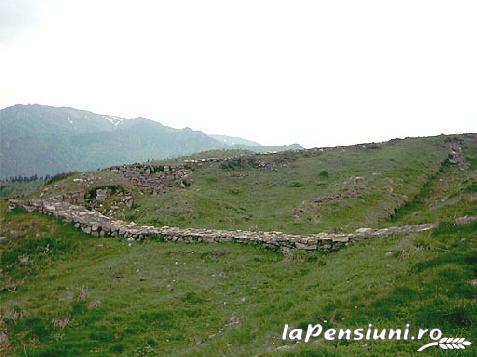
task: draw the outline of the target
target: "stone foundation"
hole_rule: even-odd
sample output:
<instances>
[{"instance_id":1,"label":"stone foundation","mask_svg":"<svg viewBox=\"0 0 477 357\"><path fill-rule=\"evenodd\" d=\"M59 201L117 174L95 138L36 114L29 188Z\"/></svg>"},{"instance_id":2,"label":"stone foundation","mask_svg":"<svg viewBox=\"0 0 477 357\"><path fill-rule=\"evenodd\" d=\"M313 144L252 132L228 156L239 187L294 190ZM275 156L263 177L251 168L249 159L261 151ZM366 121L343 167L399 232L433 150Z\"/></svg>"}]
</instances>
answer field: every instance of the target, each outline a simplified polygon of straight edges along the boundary
<instances>
[{"instance_id":1,"label":"stone foundation","mask_svg":"<svg viewBox=\"0 0 477 357\"><path fill-rule=\"evenodd\" d=\"M141 226L113 219L95 211L89 211L85 207L54 199L32 199L23 201L17 200L10 200L9 209L20 207L30 212L37 211L58 217L80 229L85 233L95 236L121 236L131 242L137 240L154 239L192 243L193 242L208 242L212 243L223 242L256 243L285 252L294 249L309 251L324 250L337 250L356 241L367 238L376 238L399 234L405 234L430 230L438 226L435 224L410 225L377 229L361 228L352 233L346 234L338 234L324 233L304 235L295 235L276 232L230 231L221 230L168 227ZM477 221L477 216L458 218L456 224Z\"/></svg>"},{"instance_id":2,"label":"stone foundation","mask_svg":"<svg viewBox=\"0 0 477 357\"><path fill-rule=\"evenodd\" d=\"M168 187L175 186L187 187L191 182L190 178L191 170L187 169L183 166L160 165L144 164L137 163L135 164L116 166L106 169L120 174L134 185L139 188L141 192L155 195L163 193L167 190Z\"/></svg>"}]
</instances>

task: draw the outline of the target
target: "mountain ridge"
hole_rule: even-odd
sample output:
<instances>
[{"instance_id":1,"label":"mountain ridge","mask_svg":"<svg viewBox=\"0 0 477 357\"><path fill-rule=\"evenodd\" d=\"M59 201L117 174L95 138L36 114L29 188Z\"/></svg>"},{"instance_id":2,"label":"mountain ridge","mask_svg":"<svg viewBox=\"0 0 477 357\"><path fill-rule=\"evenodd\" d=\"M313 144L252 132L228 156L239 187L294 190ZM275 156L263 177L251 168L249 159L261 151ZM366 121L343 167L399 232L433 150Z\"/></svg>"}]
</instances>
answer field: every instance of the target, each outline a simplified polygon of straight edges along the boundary
<instances>
[{"instance_id":1,"label":"mountain ridge","mask_svg":"<svg viewBox=\"0 0 477 357\"><path fill-rule=\"evenodd\" d=\"M210 136L222 143L232 146L236 145L255 146L262 146L260 143L239 137L219 134L212 134L208 135Z\"/></svg>"},{"instance_id":2,"label":"mountain ridge","mask_svg":"<svg viewBox=\"0 0 477 357\"><path fill-rule=\"evenodd\" d=\"M50 175L67 171L79 171L92 170L113 165L157 159L164 159L187 155L207 150L224 149L232 147L205 133L187 128L179 129L166 126L156 121L141 117L128 119L110 115L99 114L70 107L56 107L37 104L18 104L0 110L0 180L15 176ZM251 151L266 151L268 147L256 146L251 147ZM276 151L290 149L289 146L269 148ZM234 138L242 142L255 143L241 138Z\"/></svg>"}]
</instances>

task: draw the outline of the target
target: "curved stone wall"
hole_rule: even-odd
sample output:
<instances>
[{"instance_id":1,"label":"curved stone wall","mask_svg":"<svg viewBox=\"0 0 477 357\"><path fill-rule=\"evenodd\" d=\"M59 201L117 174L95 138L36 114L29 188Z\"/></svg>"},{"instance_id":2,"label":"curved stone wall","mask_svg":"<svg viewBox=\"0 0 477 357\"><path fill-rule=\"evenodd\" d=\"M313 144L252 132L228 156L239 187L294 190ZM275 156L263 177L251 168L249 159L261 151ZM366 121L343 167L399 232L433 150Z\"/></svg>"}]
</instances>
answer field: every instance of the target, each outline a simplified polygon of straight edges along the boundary
<instances>
[{"instance_id":1,"label":"curved stone wall","mask_svg":"<svg viewBox=\"0 0 477 357\"><path fill-rule=\"evenodd\" d=\"M337 250L356 241L367 238L377 238L392 235L425 231L435 228L437 224L408 225L379 229L361 228L352 233L346 234L336 234L326 233L303 235L295 235L276 232L228 231L223 230L188 228L143 226L113 219L95 211L89 211L85 207L54 199L32 199L23 201L17 200L10 200L9 209L20 207L30 212L36 211L55 216L69 223L80 229L85 233L95 236L120 236L126 238L129 242L151 238L168 241L193 242L221 242L258 243L284 252L294 249L310 251L321 250ZM467 223L477 220L477 216L460 217L456 220L456 224Z\"/></svg>"}]
</instances>

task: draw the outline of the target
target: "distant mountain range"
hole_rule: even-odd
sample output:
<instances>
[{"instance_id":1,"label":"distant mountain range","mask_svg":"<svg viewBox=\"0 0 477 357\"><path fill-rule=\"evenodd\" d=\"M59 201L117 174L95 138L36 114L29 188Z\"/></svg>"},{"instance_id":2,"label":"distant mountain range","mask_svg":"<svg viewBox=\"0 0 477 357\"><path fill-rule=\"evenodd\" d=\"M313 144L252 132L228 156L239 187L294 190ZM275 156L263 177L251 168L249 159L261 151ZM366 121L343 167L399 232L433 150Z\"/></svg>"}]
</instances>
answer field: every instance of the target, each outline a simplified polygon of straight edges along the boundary
<instances>
[{"instance_id":1,"label":"distant mountain range","mask_svg":"<svg viewBox=\"0 0 477 357\"><path fill-rule=\"evenodd\" d=\"M146 161L150 159L162 159L186 155L213 149L244 148L258 152L300 149L299 145L267 147L246 139L221 135L208 135L200 131L195 131L189 128L177 129L165 126L155 121L144 118L126 119L113 116L96 114L91 112L67 107L54 107L35 104L31 105L23 105L19 104L0 110L0 180L14 176L49 175L67 171L85 171L119 164Z\"/></svg>"},{"instance_id":2,"label":"distant mountain range","mask_svg":"<svg viewBox=\"0 0 477 357\"><path fill-rule=\"evenodd\" d=\"M215 139L224 144L234 146L232 145L251 146L262 146L259 143L238 137L228 136L224 135L212 134L208 136L210 136Z\"/></svg>"}]
</instances>

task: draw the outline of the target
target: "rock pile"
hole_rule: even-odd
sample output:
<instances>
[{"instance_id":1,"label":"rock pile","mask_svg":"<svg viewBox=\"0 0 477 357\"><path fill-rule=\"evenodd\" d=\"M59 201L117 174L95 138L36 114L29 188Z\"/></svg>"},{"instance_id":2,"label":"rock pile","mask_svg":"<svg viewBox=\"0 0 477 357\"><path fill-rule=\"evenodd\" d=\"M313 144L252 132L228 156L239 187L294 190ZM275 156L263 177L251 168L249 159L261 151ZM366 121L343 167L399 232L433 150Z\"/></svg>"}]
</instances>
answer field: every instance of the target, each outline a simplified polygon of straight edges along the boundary
<instances>
[{"instance_id":1,"label":"rock pile","mask_svg":"<svg viewBox=\"0 0 477 357\"><path fill-rule=\"evenodd\" d=\"M104 214L113 215L119 211L132 208L134 204L134 199L132 193L124 190L123 186L117 185L112 185L108 186L97 186L86 193L83 206L90 210L97 210ZM76 202L71 202L71 200L66 200L68 203L77 204Z\"/></svg>"},{"instance_id":2,"label":"rock pile","mask_svg":"<svg viewBox=\"0 0 477 357\"><path fill-rule=\"evenodd\" d=\"M336 234L326 233L303 235L295 235L278 232L227 231L223 230L168 227L141 226L110 218L96 211L89 211L85 207L54 199L32 199L24 201L10 200L9 209L21 207L30 212L37 211L58 217L80 229L87 234L98 236L121 236L131 242L136 240L151 239L184 242L223 242L256 243L285 252L294 249L310 251L321 250L335 250L365 238L375 238L393 235L425 231L435 228L438 224L431 224L411 225L378 229L361 228L352 233L346 234ZM457 223L477 221L477 216L458 219Z\"/></svg>"},{"instance_id":3,"label":"rock pile","mask_svg":"<svg viewBox=\"0 0 477 357\"><path fill-rule=\"evenodd\" d=\"M344 199L357 198L361 197L365 192L367 187L365 178L360 176L352 176L347 180L343 183L342 188L339 192L329 194L313 199L313 203L320 204L328 204L339 201Z\"/></svg>"},{"instance_id":4,"label":"rock pile","mask_svg":"<svg viewBox=\"0 0 477 357\"><path fill-rule=\"evenodd\" d=\"M462 148L463 142L464 144L463 139L456 137L451 137L453 136L446 138L445 141L450 151L449 156L449 162L452 164L457 164L462 168L460 169L465 169L469 166L468 165L465 159Z\"/></svg>"},{"instance_id":5,"label":"rock pile","mask_svg":"<svg viewBox=\"0 0 477 357\"><path fill-rule=\"evenodd\" d=\"M140 189L142 193L157 194L165 192L168 187L176 185L183 187L190 185L191 182L190 177L191 170L181 165L174 166L172 165L156 165L135 163L135 164L116 166L109 168L110 171L119 173Z\"/></svg>"},{"instance_id":6,"label":"rock pile","mask_svg":"<svg viewBox=\"0 0 477 357\"><path fill-rule=\"evenodd\" d=\"M130 181L131 183L139 188L141 192L151 194L157 194L164 193L168 187L175 186L186 187L192 183L191 176L192 171L199 168L217 164L224 169L236 169L249 167L259 169L274 170L278 167L283 167L296 160L301 157L313 157L321 155L325 151L340 149L343 151L355 149L362 150L375 150L381 148L381 143L367 143L350 146L328 147L281 151L279 152L270 152L243 154L231 157L221 158L208 158L193 160L184 160L182 164L169 164L137 163L111 167L105 170L118 173ZM445 138L450 150L450 158L451 162L463 162L463 157L459 139L449 137ZM401 141L401 139L394 139L389 142L394 143Z\"/></svg>"},{"instance_id":7,"label":"rock pile","mask_svg":"<svg viewBox=\"0 0 477 357\"><path fill-rule=\"evenodd\" d=\"M69 192L62 195L62 200L63 200L72 204L79 205L84 205L85 201L84 197L84 193L80 191L75 191L77 192Z\"/></svg>"}]
</instances>

